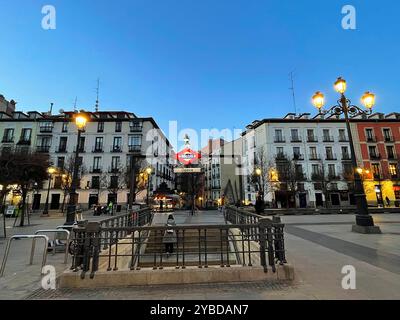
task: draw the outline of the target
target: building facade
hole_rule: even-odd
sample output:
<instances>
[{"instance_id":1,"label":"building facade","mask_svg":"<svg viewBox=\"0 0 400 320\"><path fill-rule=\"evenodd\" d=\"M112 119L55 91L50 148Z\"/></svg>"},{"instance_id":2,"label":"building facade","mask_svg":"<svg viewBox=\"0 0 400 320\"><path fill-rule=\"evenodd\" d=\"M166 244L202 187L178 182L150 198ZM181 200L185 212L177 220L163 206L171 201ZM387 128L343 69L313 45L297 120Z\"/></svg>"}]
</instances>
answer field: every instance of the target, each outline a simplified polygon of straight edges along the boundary
<instances>
[{"instance_id":1,"label":"building facade","mask_svg":"<svg viewBox=\"0 0 400 320\"><path fill-rule=\"evenodd\" d=\"M139 118L134 113L109 111L111 112L86 112L88 121L79 141L79 148L80 168L78 190L79 197L78 202L84 210L96 203L105 204L112 202L124 208L128 203L130 177L128 171L133 159L135 166L141 173L138 182L138 188L136 198L136 202L145 202L148 194L164 183L171 188L175 186L173 169L174 161L173 149L168 140L156 123L153 118ZM47 195L48 184L50 183L50 209L59 210L68 200L69 185L68 180L72 175L74 153L77 146L77 128L74 122L74 112L67 112L57 115L43 114L36 112L14 112L10 117L3 113L0 119L0 131L3 135L1 148L22 146L31 148L37 152L49 154L51 162L57 171L48 182L38 186L31 196L32 207L35 211L43 208ZM146 168L152 168L152 175L146 174Z\"/></svg>"},{"instance_id":2,"label":"building facade","mask_svg":"<svg viewBox=\"0 0 400 320\"><path fill-rule=\"evenodd\" d=\"M284 208L289 207L304 207L345 206L354 203L354 197L346 177L352 171L349 141L344 121L334 117L326 118L319 116L311 118L309 114L299 115L289 114L281 119L265 119L261 121L256 121L247 127L242 137L244 170L246 176L244 180L245 195L247 204L254 203L258 194L262 193L267 204L272 207ZM262 184L257 182L264 179ZM259 177L254 173L258 172Z\"/></svg>"},{"instance_id":3,"label":"building facade","mask_svg":"<svg viewBox=\"0 0 400 320\"><path fill-rule=\"evenodd\" d=\"M355 144L357 157L361 171L368 203L373 206L391 206L395 205L400 206L400 179L399 168L400 162L399 158L400 152L400 113L394 113L386 115L378 113L367 118L359 119L352 123L352 131L355 138L358 143Z\"/></svg>"}]
</instances>

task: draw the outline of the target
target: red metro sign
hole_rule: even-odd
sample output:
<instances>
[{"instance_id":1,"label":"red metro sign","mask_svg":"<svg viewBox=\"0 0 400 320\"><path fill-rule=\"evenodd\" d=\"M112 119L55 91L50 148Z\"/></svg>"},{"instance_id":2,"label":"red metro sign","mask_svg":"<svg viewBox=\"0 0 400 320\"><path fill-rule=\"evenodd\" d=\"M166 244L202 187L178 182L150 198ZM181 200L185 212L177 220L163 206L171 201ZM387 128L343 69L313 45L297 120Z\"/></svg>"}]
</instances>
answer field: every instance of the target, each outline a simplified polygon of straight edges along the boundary
<instances>
[{"instance_id":1,"label":"red metro sign","mask_svg":"<svg viewBox=\"0 0 400 320\"><path fill-rule=\"evenodd\" d=\"M189 165L195 162L201 158L201 156L199 153L188 148L187 148L183 150L176 155L178 161L183 164L185 165Z\"/></svg>"}]
</instances>

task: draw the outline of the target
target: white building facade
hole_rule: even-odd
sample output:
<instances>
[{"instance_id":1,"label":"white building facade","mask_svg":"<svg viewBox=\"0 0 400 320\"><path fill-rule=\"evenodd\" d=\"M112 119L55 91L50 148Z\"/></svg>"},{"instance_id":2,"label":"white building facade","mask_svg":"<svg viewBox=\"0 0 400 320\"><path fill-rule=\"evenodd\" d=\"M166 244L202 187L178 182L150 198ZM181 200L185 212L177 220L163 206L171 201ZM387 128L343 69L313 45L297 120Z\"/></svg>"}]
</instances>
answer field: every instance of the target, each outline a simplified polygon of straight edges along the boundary
<instances>
[{"instance_id":1,"label":"white building facade","mask_svg":"<svg viewBox=\"0 0 400 320\"><path fill-rule=\"evenodd\" d=\"M319 116L311 119L309 114L297 115L289 114L282 119L265 119L261 121L256 121L247 127L242 137L243 149L243 163L246 176L244 180L246 204L255 203L258 193L264 191L264 199L269 206L281 208L292 207L304 207L342 206L354 204L354 197L345 178L352 171L350 146L345 121L335 118L323 118ZM287 165L282 167L282 163L287 163L288 160L296 173L295 189L289 194L284 186L286 182L279 175L283 176L282 170L287 170ZM268 172L261 172L266 175L267 187L260 191L254 180L256 170L262 164L258 163L260 154L264 154L264 166L269 168Z\"/></svg>"},{"instance_id":2,"label":"white building facade","mask_svg":"<svg viewBox=\"0 0 400 320\"><path fill-rule=\"evenodd\" d=\"M104 204L111 202L125 208L129 198L129 178L127 172L133 156L137 169L145 174L147 167L152 169L152 175L143 176L141 188L136 195L136 202L146 202L148 192L153 193L163 182L172 190L175 186L175 179L173 171L174 159L172 146L153 118L140 118L132 113L112 111L108 112L85 112L88 121L79 143L79 156L81 163L80 179L77 192L79 194L78 203L85 210L97 203ZM65 176L72 176L72 162L77 144L77 128L74 122L74 112L68 112L58 115L41 114L36 112L25 114L16 112L12 118L4 116L0 120L0 131L5 132L2 147L12 146L15 141L6 141L11 128L24 134L22 130L31 128L29 147L41 153L48 153L52 164L57 170L51 180L49 201L51 210L59 210L67 200L68 189L65 185ZM47 195L48 181L38 186L37 190L32 194L32 210L40 210L44 205Z\"/></svg>"}]
</instances>

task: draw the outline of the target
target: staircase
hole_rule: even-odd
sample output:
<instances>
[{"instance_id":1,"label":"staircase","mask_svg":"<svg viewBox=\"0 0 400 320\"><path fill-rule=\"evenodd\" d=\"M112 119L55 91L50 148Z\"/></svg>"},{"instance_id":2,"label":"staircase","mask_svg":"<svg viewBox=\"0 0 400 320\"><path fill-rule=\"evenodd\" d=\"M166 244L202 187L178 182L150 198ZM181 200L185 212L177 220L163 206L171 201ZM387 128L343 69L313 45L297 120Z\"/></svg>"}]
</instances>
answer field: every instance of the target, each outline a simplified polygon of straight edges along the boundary
<instances>
[{"instance_id":1,"label":"staircase","mask_svg":"<svg viewBox=\"0 0 400 320\"><path fill-rule=\"evenodd\" d=\"M178 255L178 265L183 266L183 253L185 256L185 266L199 266L199 256L201 259L201 265L206 265L205 261L207 252L207 265L231 265L236 264L235 254L231 247L227 237L226 231L221 232L219 229L202 229L200 233L198 229L185 229L183 235L183 230L177 231L178 242L174 246L174 253L167 255L165 252L165 245L163 242L164 231L152 231L149 236L147 244L139 260L139 268L145 268L154 267L154 257L156 257L156 266L160 266L161 256L162 254L162 267L177 267L177 253ZM229 264L228 260L229 255Z\"/></svg>"}]
</instances>

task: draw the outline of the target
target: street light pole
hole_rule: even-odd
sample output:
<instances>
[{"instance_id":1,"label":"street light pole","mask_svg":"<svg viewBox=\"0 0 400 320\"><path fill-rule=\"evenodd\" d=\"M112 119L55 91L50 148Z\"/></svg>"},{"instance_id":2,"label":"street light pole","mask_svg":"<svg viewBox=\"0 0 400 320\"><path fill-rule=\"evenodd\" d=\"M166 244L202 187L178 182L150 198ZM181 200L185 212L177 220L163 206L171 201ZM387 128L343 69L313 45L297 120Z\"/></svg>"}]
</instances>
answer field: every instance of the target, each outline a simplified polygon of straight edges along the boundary
<instances>
[{"instance_id":1,"label":"street light pole","mask_svg":"<svg viewBox=\"0 0 400 320\"><path fill-rule=\"evenodd\" d=\"M367 201L362 180L357 168L358 168L352 132L351 130L349 114L350 115L354 116L362 114L370 114L375 101L375 97L371 92L366 92L362 98L363 103L368 110L364 110L355 105L351 105L351 101L345 97L344 92L346 91L347 85L346 81L340 77L335 83L335 90L341 94L340 100L338 101L338 105L331 107L328 111L323 111L322 108L324 105L324 96L321 92L317 92L313 97L313 103L319 110L322 115L330 113L339 116L340 114L344 114L350 146L354 179L354 190L357 210L356 219L356 223L352 228L352 232L374 234L381 233L380 228L374 225L374 221L372 217L369 213Z\"/></svg>"},{"instance_id":2,"label":"street light pole","mask_svg":"<svg viewBox=\"0 0 400 320\"><path fill-rule=\"evenodd\" d=\"M149 202L150 186L150 180L152 176L152 168L148 168L146 169L147 175L147 191L146 202L147 206L149 206Z\"/></svg>"},{"instance_id":3,"label":"street light pole","mask_svg":"<svg viewBox=\"0 0 400 320\"><path fill-rule=\"evenodd\" d=\"M45 205L42 215L46 216L49 215L49 199L50 191L52 180L52 175L55 171L55 169L53 168L49 168L48 171L49 176L49 180L47 194Z\"/></svg>"},{"instance_id":4,"label":"street light pole","mask_svg":"<svg viewBox=\"0 0 400 320\"><path fill-rule=\"evenodd\" d=\"M77 200L77 194L76 192L78 180L79 166L80 166L79 161L79 157L80 143L81 135L83 131L87 121L86 116L77 114L75 118L76 123L78 132L77 137L77 141L75 153L74 165L73 170L73 175L70 190L69 203L68 203L66 219L66 225L72 225L75 223L75 219Z\"/></svg>"}]
</instances>

